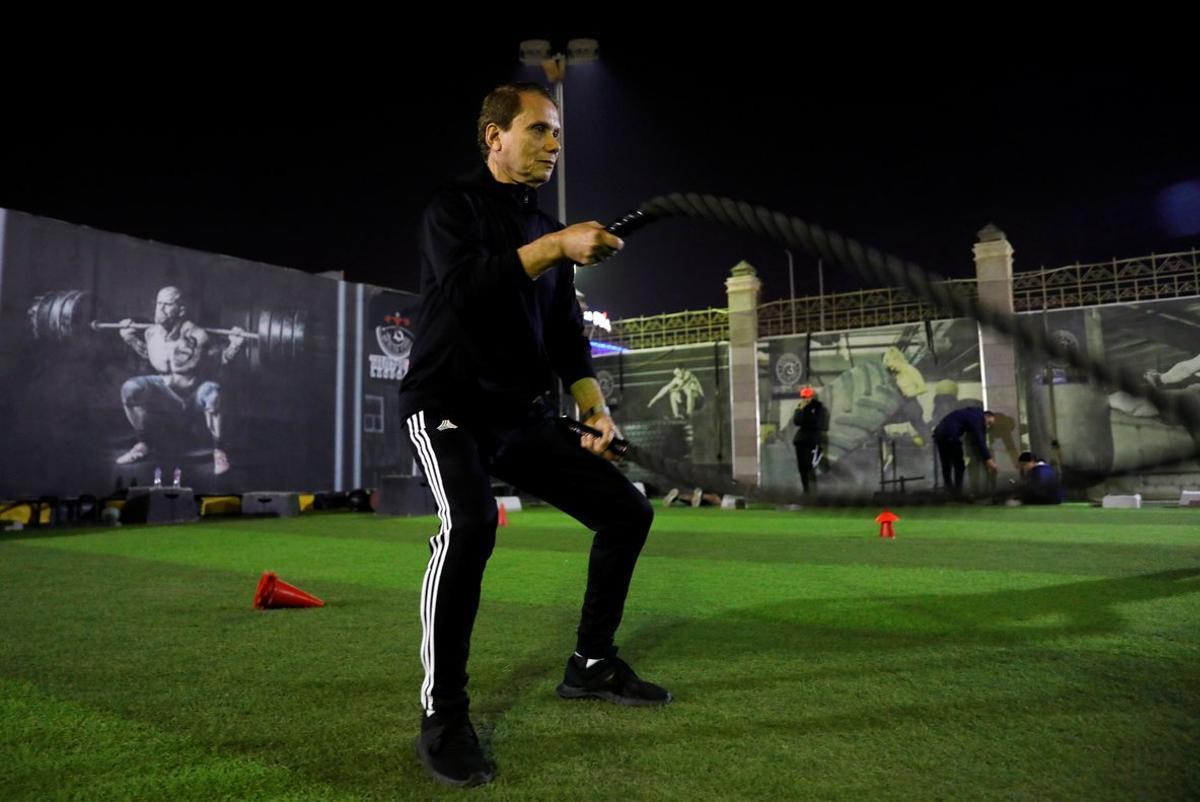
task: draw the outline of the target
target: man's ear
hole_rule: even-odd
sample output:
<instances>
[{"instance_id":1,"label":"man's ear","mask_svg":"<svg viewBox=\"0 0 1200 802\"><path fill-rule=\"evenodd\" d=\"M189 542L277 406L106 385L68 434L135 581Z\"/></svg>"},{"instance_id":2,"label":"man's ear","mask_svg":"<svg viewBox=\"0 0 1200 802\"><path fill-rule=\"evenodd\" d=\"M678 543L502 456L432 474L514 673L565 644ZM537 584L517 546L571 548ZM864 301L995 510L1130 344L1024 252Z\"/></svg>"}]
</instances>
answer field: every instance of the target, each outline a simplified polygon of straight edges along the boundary
<instances>
[{"instance_id":1,"label":"man's ear","mask_svg":"<svg viewBox=\"0 0 1200 802\"><path fill-rule=\"evenodd\" d=\"M496 123L490 123L485 127L484 140L490 151L495 152L501 150L501 140L500 135L502 131Z\"/></svg>"}]
</instances>

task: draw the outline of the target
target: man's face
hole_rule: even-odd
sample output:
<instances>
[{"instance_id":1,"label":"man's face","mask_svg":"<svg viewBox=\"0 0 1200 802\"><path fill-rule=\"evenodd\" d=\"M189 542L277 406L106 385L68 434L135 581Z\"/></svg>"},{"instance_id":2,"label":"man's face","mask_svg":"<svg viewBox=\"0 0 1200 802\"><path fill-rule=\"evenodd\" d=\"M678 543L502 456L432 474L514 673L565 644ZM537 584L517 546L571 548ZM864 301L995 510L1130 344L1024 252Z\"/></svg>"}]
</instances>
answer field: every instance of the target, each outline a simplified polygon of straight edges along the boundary
<instances>
[{"instance_id":1,"label":"man's face","mask_svg":"<svg viewBox=\"0 0 1200 802\"><path fill-rule=\"evenodd\" d=\"M549 181L561 149L559 139L561 128L558 111L551 101L535 93L521 93L522 108L507 131L489 128L488 140L492 161L496 168L498 180L504 183L516 183L535 188Z\"/></svg>"},{"instance_id":2,"label":"man's face","mask_svg":"<svg viewBox=\"0 0 1200 802\"><path fill-rule=\"evenodd\" d=\"M181 318L184 310L179 291L173 288L165 288L157 294L155 306L155 323L162 325L170 325Z\"/></svg>"}]
</instances>

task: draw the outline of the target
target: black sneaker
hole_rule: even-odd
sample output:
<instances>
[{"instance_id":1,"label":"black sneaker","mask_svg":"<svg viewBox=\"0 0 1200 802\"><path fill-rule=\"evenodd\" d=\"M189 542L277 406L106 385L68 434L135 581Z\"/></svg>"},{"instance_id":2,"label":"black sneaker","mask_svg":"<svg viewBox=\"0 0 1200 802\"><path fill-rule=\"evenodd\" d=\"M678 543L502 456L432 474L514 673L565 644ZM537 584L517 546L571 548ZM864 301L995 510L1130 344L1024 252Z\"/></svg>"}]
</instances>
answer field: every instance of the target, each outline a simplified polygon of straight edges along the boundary
<instances>
[{"instance_id":1,"label":"black sneaker","mask_svg":"<svg viewBox=\"0 0 1200 802\"><path fill-rule=\"evenodd\" d=\"M436 714L422 718L421 733L416 742L417 755L428 773L436 780L452 786L474 786L490 782L494 776L494 768L485 757L474 729L466 713Z\"/></svg>"},{"instance_id":2,"label":"black sneaker","mask_svg":"<svg viewBox=\"0 0 1200 802\"><path fill-rule=\"evenodd\" d=\"M586 660L573 655L568 658L563 682L556 687L557 694L564 699L599 698L615 704L635 706L664 705L672 700L671 694L665 689L652 683L641 680L627 663L615 656L602 659L590 668L585 668Z\"/></svg>"}]
</instances>

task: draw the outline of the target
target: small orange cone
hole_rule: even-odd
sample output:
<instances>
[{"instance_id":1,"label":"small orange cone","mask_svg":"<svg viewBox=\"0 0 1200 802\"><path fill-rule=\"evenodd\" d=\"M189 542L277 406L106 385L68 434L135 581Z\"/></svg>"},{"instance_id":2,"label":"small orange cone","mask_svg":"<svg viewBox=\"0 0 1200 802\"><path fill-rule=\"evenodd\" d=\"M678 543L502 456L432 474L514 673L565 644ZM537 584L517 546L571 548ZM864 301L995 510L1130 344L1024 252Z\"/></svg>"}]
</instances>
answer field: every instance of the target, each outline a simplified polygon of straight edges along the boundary
<instances>
[{"instance_id":1,"label":"small orange cone","mask_svg":"<svg viewBox=\"0 0 1200 802\"><path fill-rule=\"evenodd\" d=\"M900 518L885 508L875 519L875 522L880 524L880 538L895 539L895 534L893 524L896 521L900 520Z\"/></svg>"},{"instance_id":2,"label":"small orange cone","mask_svg":"<svg viewBox=\"0 0 1200 802\"><path fill-rule=\"evenodd\" d=\"M498 503L498 527L504 527L508 526L508 521L506 509L504 503Z\"/></svg>"},{"instance_id":3,"label":"small orange cone","mask_svg":"<svg viewBox=\"0 0 1200 802\"><path fill-rule=\"evenodd\" d=\"M323 600L309 594L279 579L274 572L267 571L261 576L254 598L254 609L321 607L325 606Z\"/></svg>"}]
</instances>

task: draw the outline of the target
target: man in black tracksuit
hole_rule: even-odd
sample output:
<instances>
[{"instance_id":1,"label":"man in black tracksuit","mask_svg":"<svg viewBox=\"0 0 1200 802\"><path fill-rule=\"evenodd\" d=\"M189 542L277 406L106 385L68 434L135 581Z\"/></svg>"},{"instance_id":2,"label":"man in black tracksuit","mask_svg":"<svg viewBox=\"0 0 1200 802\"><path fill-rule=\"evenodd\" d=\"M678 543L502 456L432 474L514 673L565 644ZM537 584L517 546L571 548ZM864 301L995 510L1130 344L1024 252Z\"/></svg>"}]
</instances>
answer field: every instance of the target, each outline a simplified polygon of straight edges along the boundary
<instances>
[{"instance_id":1,"label":"man in black tracksuit","mask_svg":"<svg viewBox=\"0 0 1200 802\"><path fill-rule=\"evenodd\" d=\"M489 781L493 773L469 721L466 665L484 568L494 546L498 512L488 476L495 476L564 510L595 532L576 646L557 691L562 698L594 697L632 706L670 702L668 691L641 679L617 656L614 641L634 567L653 520L647 499L602 455L616 430L595 377L574 286L574 265L598 264L624 245L595 221L564 228L537 208L535 188L548 181L560 150L558 110L546 90L531 83L499 86L485 99L479 121L479 143L485 162L477 172L438 193L425 212L420 232L421 306L410 368L400 390L401 411L438 505L441 527L433 539L421 595L423 683L420 696L424 711L418 753L427 770L441 782L468 786ZM598 437L569 435L540 396L550 387L551 374L557 374L573 394L584 422L603 433Z\"/></svg>"},{"instance_id":2,"label":"man in black tracksuit","mask_svg":"<svg viewBox=\"0 0 1200 802\"><path fill-rule=\"evenodd\" d=\"M987 428L995 421L995 413L973 406L969 406L955 410L944 416L934 429L933 435L941 465L946 488L954 497L962 494L962 483L965 466L963 443L963 434L970 434L980 456L991 474L996 474L998 468L988 446Z\"/></svg>"}]
</instances>

